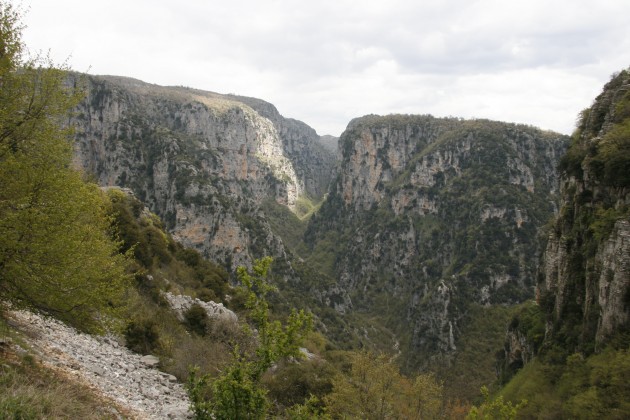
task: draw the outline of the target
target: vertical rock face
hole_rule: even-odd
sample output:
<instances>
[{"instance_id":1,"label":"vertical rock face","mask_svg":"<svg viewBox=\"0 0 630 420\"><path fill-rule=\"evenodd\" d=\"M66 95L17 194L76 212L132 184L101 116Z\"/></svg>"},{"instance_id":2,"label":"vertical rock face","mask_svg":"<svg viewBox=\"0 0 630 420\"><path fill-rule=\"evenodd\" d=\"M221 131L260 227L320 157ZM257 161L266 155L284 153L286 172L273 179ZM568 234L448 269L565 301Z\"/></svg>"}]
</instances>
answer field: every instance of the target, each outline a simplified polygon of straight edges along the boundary
<instances>
[{"instance_id":1,"label":"vertical rock face","mask_svg":"<svg viewBox=\"0 0 630 420\"><path fill-rule=\"evenodd\" d=\"M258 207L264 200L271 199L292 209L300 196L321 197L333 172L335 163L334 155L322 147L314 130L298 121L284 119L272 105L256 99L222 95L185 88L161 87L126 78L85 76L88 96L78 107L70 123L75 129L77 164L94 175L101 185L128 187L157 214L165 220L169 228L182 242L232 266L248 265L253 257L269 254L281 259L286 256L282 243L271 231L264 215Z\"/></svg>"},{"instance_id":2,"label":"vertical rock face","mask_svg":"<svg viewBox=\"0 0 630 420\"><path fill-rule=\"evenodd\" d=\"M573 137L573 143L560 165L563 170L562 187L562 208L550 235L543 262L538 288L539 301L548 315L547 340L560 341L568 350L589 352L629 328L630 308L630 196L630 76L630 72L625 70L612 78L590 108L582 112L578 129Z\"/></svg>"},{"instance_id":3,"label":"vertical rock face","mask_svg":"<svg viewBox=\"0 0 630 420\"><path fill-rule=\"evenodd\" d=\"M282 142L283 152L291 162L297 174L298 182L303 192L314 198L322 197L327 191L329 185L334 175L335 159L334 161L335 150L331 150L328 146L332 141L329 136L320 136L308 125L298 120L282 117L274 106L260 99L230 95L229 97L249 106L261 116L272 122Z\"/></svg>"},{"instance_id":4,"label":"vertical rock face","mask_svg":"<svg viewBox=\"0 0 630 420\"><path fill-rule=\"evenodd\" d=\"M467 304L514 303L533 296L537 256L541 250L537 234L556 210L557 162L566 149L568 138L529 127L486 121L464 121L456 119L439 119L428 116L367 116L351 122L340 139L340 168L327 200L308 226L306 240L317 256L327 247L334 247L334 257L329 274L339 279L333 294L344 294L342 311L354 311L387 319L386 326L402 339L410 364L429 364L434 356L454 353Z\"/></svg>"},{"instance_id":5,"label":"vertical rock face","mask_svg":"<svg viewBox=\"0 0 630 420\"><path fill-rule=\"evenodd\" d=\"M618 330L627 326L630 319L630 308L628 308L628 300L630 288L630 223L627 219L617 221L609 238L602 245L599 256L598 261L602 268L597 279L598 289L597 303L601 309L596 336L596 342L600 343L611 337Z\"/></svg>"}]
</instances>

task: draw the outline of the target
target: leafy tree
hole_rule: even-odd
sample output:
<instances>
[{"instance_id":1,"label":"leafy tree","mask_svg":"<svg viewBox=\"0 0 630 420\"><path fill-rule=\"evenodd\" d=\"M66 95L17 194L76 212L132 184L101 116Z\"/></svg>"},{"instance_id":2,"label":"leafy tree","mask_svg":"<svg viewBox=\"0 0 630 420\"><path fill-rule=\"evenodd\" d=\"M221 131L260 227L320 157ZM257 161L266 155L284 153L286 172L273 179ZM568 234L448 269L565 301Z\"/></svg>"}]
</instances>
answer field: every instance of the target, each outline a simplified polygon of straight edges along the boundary
<instances>
[{"instance_id":1,"label":"leafy tree","mask_svg":"<svg viewBox=\"0 0 630 420\"><path fill-rule=\"evenodd\" d=\"M351 354L351 369L348 375L339 374L333 382L333 392L325 398L326 403L333 418L353 418L376 419L390 418L429 419L439 418L442 410L442 384L436 381L433 375L419 375L413 382L400 374L397 368L385 354L377 355L365 352Z\"/></svg>"},{"instance_id":2,"label":"leafy tree","mask_svg":"<svg viewBox=\"0 0 630 420\"><path fill-rule=\"evenodd\" d=\"M79 173L71 168L72 148L68 140L69 131L61 128L61 123L81 96L80 90L67 84L69 79L66 70L55 67L47 58L24 59L21 39L20 14L9 4L0 1L0 186L0 298L11 301L15 307L27 307L43 311L85 328L98 328L103 312L112 312L128 278L125 274L125 257L118 253L118 245L108 237L109 220L106 216L108 201L96 185L85 183Z\"/></svg>"},{"instance_id":3,"label":"leafy tree","mask_svg":"<svg viewBox=\"0 0 630 420\"><path fill-rule=\"evenodd\" d=\"M249 310L248 318L252 325L244 328L253 335L257 343L253 353L243 352L236 346L234 352L234 361L212 382L207 374L198 378L196 369L192 369L187 385L193 411L197 419L215 418L220 419L265 419L270 404L267 398L267 391L261 386L261 376L275 363L284 358L292 357L301 358L300 346L312 328L312 316L302 311L292 311L284 326L279 320L270 320L270 310L266 295L276 289L267 280L269 270L272 260L270 256L255 261L251 273L243 267L237 268L237 274L246 295L245 307Z\"/></svg>"},{"instance_id":4,"label":"leafy tree","mask_svg":"<svg viewBox=\"0 0 630 420\"><path fill-rule=\"evenodd\" d=\"M322 403L316 396L312 396L303 403L295 405L288 409L286 413L288 418L292 420L328 420L331 418L326 412L325 407L323 407Z\"/></svg>"},{"instance_id":5,"label":"leafy tree","mask_svg":"<svg viewBox=\"0 0 630 420\"><path fill-rule=\"evenodd\" d=\"M515 419L519 410L527 404L527 400L523 400L515 405L510 402L505 402L502 396L497 397L495 400L490 399L488 388L483 385L481 392L484 398L484 402L479 407L473 406L467 417L467 420L511 420Z\"/></svg>"}]
</instances>

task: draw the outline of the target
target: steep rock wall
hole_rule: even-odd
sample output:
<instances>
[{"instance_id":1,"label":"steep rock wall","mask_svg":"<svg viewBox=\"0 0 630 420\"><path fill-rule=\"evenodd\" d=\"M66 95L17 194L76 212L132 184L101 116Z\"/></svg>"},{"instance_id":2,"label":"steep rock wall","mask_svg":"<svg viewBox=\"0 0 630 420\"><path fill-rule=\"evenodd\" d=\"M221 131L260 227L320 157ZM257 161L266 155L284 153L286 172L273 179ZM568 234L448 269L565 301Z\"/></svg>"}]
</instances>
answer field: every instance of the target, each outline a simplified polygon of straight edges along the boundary
<instances>
[{"instance_id":1,"label":"steep rock wall","mask_svg":"<svg viewBox=\"0 0 630 420\"><path fill-rule=\"evenodd\" d=\"M75 128L77 164L96 177L100 185L128 187L157 214L163 218L174 235L186 245L195 247L205 254L230 266L249 265L252 258L268 254L286 260L286 253L280 240L271 231L259 204L270 198L292 209L301 195L320 197L325 192L327 180L332 176L335 158L319 144L315 131L301 122L283 119L272 105L253 99L222 95L185 88L162 87L120 77L83 76L87 87L87 98L78 107L69 124Z\"/></svg>"},{"instance_id":2,"label":"steep rock wall","mask_svg":"<svg viewBox=\"0 0 630 420\"><path fill-rule=\"evenodd\" d=\"M379 313L399 338L411 365L426 365L457 350L457 337L466 320L467 304L516 303L534 295L537 255L542 251L537 233L557 209L556 197L558 178L555 168L567 145L567 137L523 126L485 121L464 121L456 119L439 119L428 116L367 116L350 123L340 140L340 168L327 200L306 231L306 240L316 256L326 247L334 246L334 260L329 274L339 279L331 295L336 295L337 309L342 312L352 311L375 316Z\"/></svg>"},{"instance_id":3,"label":"steep rock wall","mask_svg":"<svg viewBox=\"0 0 630 420\"><path fill-rule=\"evenodd\" d=\"M562 161L562 208L550 234L542 265L538 287L538 300L548 316L546 340L548 344L559 343L569 351L591 352L617 335L629 330L630 303L630 129L630 71L624 70L612 78L590 108L583 111L569 151Z\"/></svg>"}]
</instances>

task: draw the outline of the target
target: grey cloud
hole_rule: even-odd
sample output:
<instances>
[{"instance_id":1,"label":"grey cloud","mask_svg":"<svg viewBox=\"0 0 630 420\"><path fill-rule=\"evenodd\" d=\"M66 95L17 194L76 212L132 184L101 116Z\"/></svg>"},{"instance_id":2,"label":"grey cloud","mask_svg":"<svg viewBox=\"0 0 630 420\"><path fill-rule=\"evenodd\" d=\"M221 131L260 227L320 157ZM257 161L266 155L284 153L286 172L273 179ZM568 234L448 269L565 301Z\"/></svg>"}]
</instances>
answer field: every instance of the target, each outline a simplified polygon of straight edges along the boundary
<instances>
[{"instance_id":1,"label":"grey cloud","mask_svg":"<svg viewBox=\"0 0 630 420\"><path fill-rule=\"evenodd\" d=\"M27 40L36 49L59 49L61 62L72 52L71 64L81 71L92 65L92 72L129 75L155 83L187 85L216 91L258 96L275 103L285 115L301 119L321 131L339 134L349 119L364 113L414 112L471 116L483 109L485 118L508 119L517 116L522 121L568 131L575 118L572 102L577 110L587 106L611 73L630 65L630 27L627 23L628 6L617 0L529 0L525 2L482 0L402 0L378 1L330 0L310 1L280 0L187 1L155 0L111 0L108 4L75 0L32 0Z\"/></svg>"}]
</instances>

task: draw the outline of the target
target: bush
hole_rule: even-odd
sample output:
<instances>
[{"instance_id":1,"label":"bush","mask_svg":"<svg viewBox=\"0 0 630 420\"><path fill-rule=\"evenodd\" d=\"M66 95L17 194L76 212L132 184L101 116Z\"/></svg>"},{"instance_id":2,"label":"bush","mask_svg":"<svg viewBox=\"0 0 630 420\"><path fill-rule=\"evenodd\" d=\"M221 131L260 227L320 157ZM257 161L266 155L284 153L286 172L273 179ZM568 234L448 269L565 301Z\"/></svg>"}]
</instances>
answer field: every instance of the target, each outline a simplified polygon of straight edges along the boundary
<instances>
[{"instance_id":1,"label":"bush","mask_svg":"<svg viewBox=\"0 0 630 420\"><path fill-rule=\"evenodd\" d=\"M263 383L269 391L269 397L282 406L287 408L297 404L304 404L312 395L321 399L332 391L332 381L336 371L330 364L319 360L313 361L303 361L299 363L283 363L279 365L277 369L272 372L268 372L263 378Z\"/></svg>"},{"instance_id":2,"label":"bush","mask_svg":"<svg viewBox=\"0 0 630 420\"><path fill-rule=\"evenodd\" d=\"M201 336L205 336L209 329L210 325L210 320L206 311L203 307L198 304L193 304L184 314L185 323L189 330Z\"/></svg>"},{"instance_id":3,"label":"bush","mask_svg":"<svg viewBox=\"0 0 630 420\"><path fill-rule=\"evenodd\" d=\"M136 353L145 354L151 353L159 347L159 331L156 322L152 319L144 319L140 320L132 320L127 326L124 333L127 347Z\"/></svg>"}]
</instances>

